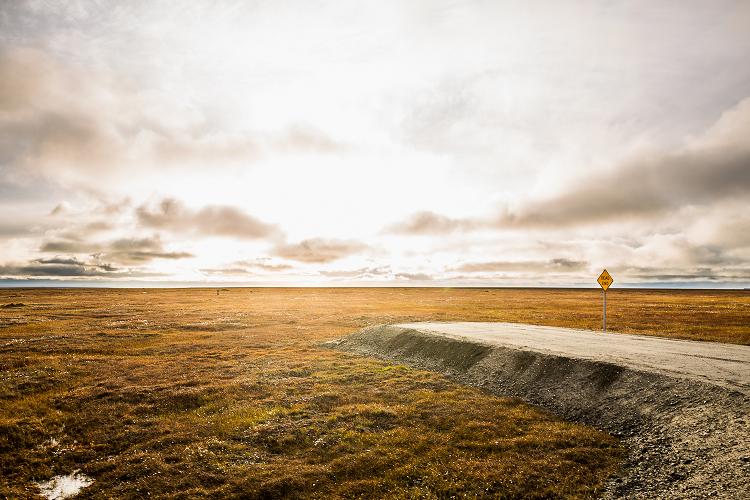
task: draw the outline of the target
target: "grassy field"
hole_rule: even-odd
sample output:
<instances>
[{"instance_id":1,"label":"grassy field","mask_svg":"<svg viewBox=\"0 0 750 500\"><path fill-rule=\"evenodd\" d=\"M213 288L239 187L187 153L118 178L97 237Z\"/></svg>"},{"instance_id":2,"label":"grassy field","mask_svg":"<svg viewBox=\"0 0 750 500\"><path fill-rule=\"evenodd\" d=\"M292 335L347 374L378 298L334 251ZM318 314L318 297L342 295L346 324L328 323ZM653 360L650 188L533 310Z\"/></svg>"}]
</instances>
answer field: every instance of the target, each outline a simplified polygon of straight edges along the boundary
<instances>
[{"instance_id":1,"label":"grassy field","mask_svg":"<svg viewBox=\"0 0 750 500\"><path fill-rule=\"evenodd\" d=\"M215 289L161 290L5 290L0 290L0 497L25 498L38 492L33 482L78 470L95 480L79 497L202 496L288 497L385 496L399 498L436 497L592 497L616 469L625 452L613 437L591 428L567 423L514 399L500 398L453 383L438 375L322 349L317 344L367 325L418 320L507 321L598 329L602 296L595 290L337 289L230 289L217 294ZM609 328L617 331L750 344L750 293L742 292L612 291L608 294Z\"/></svg>"}]
</instances>

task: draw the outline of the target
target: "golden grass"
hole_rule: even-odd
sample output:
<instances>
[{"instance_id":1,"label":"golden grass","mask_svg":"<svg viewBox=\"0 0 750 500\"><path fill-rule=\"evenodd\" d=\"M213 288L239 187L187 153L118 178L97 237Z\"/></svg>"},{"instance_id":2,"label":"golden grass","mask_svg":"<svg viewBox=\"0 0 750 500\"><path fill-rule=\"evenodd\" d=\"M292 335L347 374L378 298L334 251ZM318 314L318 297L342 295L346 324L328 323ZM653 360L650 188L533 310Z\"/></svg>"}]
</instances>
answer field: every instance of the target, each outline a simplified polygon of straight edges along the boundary
<instances>
[{"instance_id":1,"label":"golden grass","mask_svg":"<svg viewBox=\"0 0 750 500\"><path fill-rule=\"evenodd\" d=\"M514 399L496 397L451 382L439 375L319 348L320 342L371 324L425 320L513 321L596 329L600 320L600 294L594 291L544 290L377 289L232 289L217 296L214 289L170 290L1 290L0 304L24 304L0 309L0 497L29 497L37 491L31 482L78 469L96 480L81 497L143 496L326 497L386 496L400 498L469 496L594 497L606 477L616 470L623 452L615 439L594 429L564 422ZM749 344L750 294L739 292L648 292L611 290L609 297L609 327L615 330Z\"/></svg>"}]
</instances>

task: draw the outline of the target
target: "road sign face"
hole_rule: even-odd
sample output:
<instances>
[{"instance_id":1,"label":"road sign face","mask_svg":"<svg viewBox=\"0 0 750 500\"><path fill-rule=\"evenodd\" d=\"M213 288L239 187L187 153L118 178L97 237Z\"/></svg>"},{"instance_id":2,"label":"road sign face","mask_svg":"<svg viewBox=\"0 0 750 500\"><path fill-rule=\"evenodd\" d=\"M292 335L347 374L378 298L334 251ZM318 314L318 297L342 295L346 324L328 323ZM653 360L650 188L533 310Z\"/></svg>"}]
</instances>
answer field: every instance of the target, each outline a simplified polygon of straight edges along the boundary
<instances>
[{"instance_id":1,"label":"road sign face","mask_svg":"<svg viewBox=\"0 0 750 500\"><path fill-rule=\"evenodd\" d=\"M614 280L613 279L606 269L600 274L600 275L597 280L597 281L600 285L605 291L610 287Z\"/></svg>"}]
</instances>

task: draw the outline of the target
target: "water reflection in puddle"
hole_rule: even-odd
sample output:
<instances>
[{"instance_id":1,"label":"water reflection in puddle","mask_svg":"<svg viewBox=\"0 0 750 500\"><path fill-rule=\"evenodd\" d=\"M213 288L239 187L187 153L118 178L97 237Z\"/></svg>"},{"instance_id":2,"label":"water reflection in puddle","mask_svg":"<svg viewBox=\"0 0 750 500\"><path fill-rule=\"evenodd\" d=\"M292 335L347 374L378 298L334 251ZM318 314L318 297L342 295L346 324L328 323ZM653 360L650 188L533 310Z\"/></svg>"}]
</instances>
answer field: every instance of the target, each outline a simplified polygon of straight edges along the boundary
<instances>
[{"instance_id":1,"label":"water reflection in puddle","mask_svg":"<svg viewBox=\"0 0 750 500\"><path fill-rule=\"evenodd\" d=\"M38 482L37 485L41 490L41 494L49 500L55 500L69 498L78 494L80 490L92 484L93 480L82 474L78 474L78 471L74 471L72 474L55 476L48 481Z\"/></svg>"}]
</instances>

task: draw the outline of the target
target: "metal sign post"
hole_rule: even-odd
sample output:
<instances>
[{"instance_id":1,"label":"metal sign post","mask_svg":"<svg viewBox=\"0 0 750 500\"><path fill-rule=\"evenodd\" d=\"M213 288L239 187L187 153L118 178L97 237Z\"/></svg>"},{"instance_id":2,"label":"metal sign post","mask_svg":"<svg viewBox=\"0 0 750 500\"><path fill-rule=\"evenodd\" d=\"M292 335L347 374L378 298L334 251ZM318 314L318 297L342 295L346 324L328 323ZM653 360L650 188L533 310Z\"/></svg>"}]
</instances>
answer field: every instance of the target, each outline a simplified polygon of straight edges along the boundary
<instances>
[{"instance_id":1,"label":"metal sign post","mask_svg":"<svg viewBox=\"0 0 750 500\"><path fill-rule=\"evenodd\" d=\"M614 280L605 268L598 278L597 281L603 289L603 332L607 333L606 332L606 293L608 288L610 287Z\"/></svg>"}]
</instances>

